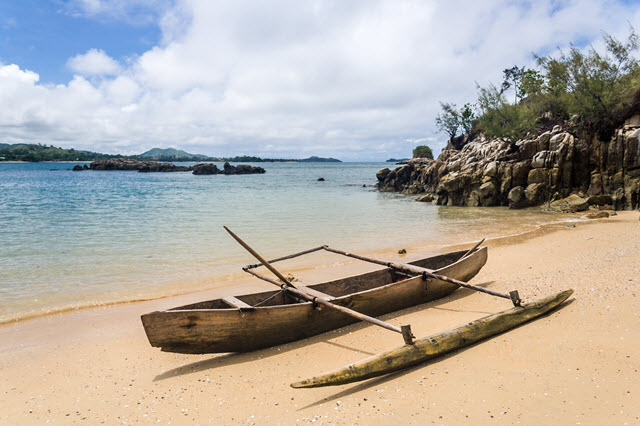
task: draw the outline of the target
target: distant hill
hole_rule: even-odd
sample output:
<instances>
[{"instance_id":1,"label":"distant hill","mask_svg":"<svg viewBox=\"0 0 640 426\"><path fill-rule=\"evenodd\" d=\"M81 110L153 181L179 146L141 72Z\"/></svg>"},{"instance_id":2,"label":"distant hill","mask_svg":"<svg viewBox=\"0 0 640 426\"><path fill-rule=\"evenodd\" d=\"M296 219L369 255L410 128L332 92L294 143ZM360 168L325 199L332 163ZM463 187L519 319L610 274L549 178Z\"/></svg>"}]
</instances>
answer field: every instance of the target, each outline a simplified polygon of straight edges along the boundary
<instances>
[{"instance_id":1,"label":"distant hill","mask_svg":"<svg viewBox=\"0 0 640 426\"><path fill-rule=\"evenodd\" d=\"M0 159L7 161L24 161L28 162L51 161L90 161L98 159L105 159L118 157L118 155L111 155L73 149L65 149L51 145L35 144L0 144Z\"/></svg>"},{"instance_id":2,"label":"distant hill","mask_svg":"<svg viewBox=\"0 0 640 426\"><path fill-rule=\"evenodd\" d=\"M52 145L34 144L12 144L0 143L0 161L24 161L28 162L51 161L82 161L87 162L96 160L116 158L127 158L141 160L151 160L165 162L200 162L204 161L215 162L332 162L342 162L333 158L325 158L314 156L304 159L271 159L245 155L233 157L210 157L200 154L193 154L180 150L172 148L163 149L155 148L138 155L123 156L118 154L114 155L56 147Z\"/></svg>"},{"instance_id":3,"label":"distant hill","mask_svg":"<svg viewBox=\"0 0 640 426\"><path fill-rule=\"evenodd\" d=\"M386 160L386 162L392 162L396 163L394 162L406 161L410 160L409 158L405 158L401 159L389 158L391 159Z\"/></svg>"},{"instance_id":4,"label":"distant hill","mask_svg":"<svg viewBox=\"0 0 640 426\"><path fill-rule=\"evenodd\" d=\"M138 157L152 159L164 159L162 160L171 159L206 159L210 157L200 154L194 154L188 153L184 151L172 148L163 149L159 148L154 148L136 156Z\"/></svg>"},{"instance_id":5,"label":"distant hill","mask_svg":"<svg viewBox=\"0 0 640 426\"><path fill-rule=\"evenodd\" d=\"M342 161L337 159L331 158L326 158L314 156L305 159L295 160L293 161L304 162L340 162Z\"/></svg>"}]
</instances>

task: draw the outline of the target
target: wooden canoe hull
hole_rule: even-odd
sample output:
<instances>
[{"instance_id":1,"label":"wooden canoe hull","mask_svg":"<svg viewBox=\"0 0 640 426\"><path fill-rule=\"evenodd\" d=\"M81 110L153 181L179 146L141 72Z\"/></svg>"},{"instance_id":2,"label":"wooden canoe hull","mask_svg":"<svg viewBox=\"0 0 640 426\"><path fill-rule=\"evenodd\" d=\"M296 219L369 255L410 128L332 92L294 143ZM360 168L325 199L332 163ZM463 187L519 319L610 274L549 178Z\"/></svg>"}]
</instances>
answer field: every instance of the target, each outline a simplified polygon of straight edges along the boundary
<instances>
[{"instance_id":1,"label":"wooden canoe hull","mask_svg":"<svg viewBox=\"0 0 640 426\"><path fill-rule=\"evenodd\" d=\"M163 351L183 353L203 353L246 352L302 339L357 322L354 318L326 308L319 309L310 302L284 304L246 309L202 309L208 302L145 314L141 318L149 341L153 347L161 347ZM434 300L452 293L459 286L433 279L424 281L422 277L413 277L395 282L390 278L393 273L389 268L383 270L331 282L313 285L308 287L337 297L331 302L371 316L377 316ZM454 261L464 255L464 251L449 253L413 262L417 266L428 267L441 265L436 273L467 282L478 273L487 260L487 247L482 247L462 260ZM281 297L277 291L236 297L251 301L252 296L268 297L272 294ZM351 292L355 289L371 287L374 280L388 280L388 284L359 291ZM454 262L445 266L447 259Z\"/></svg>"},{"instance_id":2,"label":"wooden canoe hull","mask_svg":"<svg viewBox=\"0 0 640 426\"><path fill-rule=\"evenodd\" d=\"M506 331L542 315L562 304L572 294L574 290L566 290L545 298L484 317L457 328L416 340L413 344L399 347L373 356L358 362L322 375L291 384L295 388L306 388L341 385L364 380L390 373L419 364L425 361L472 344L481 340Z\"/></svg>"}]
</instances>

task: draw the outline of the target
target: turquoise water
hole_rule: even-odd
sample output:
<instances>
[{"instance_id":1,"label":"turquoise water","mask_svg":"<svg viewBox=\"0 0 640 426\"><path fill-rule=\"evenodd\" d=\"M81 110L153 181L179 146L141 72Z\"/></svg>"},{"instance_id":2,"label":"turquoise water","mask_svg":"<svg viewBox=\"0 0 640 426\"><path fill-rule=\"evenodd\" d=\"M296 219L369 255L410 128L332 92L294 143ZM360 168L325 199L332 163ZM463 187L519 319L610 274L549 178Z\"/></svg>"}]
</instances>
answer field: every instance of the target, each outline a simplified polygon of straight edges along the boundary
<instances>
[{"instance_id":1,"label":"turquoise water","mask_svg":"<svg viewBox=\"0 0 640 426\"><path fill-rule=\"evenodd\" d=\"M69 171L70 163L0 163L0 322L67 309L122 301L152 298L228 284L241 266L255 262L222 229L225 224L269 258L325 244L350 250L367 252L402 247L436 247L445 243L471 241L487 235L501 235L533 229L537 225L557 218L533 210L515 212L502 208L450 208L415 202L413 196L377 192L374 187L376 171L390 165L383 163L261 163L267 174L238 176L195 176L189 173L143 173L120 171Z\"/></svg>"}]
</instances>

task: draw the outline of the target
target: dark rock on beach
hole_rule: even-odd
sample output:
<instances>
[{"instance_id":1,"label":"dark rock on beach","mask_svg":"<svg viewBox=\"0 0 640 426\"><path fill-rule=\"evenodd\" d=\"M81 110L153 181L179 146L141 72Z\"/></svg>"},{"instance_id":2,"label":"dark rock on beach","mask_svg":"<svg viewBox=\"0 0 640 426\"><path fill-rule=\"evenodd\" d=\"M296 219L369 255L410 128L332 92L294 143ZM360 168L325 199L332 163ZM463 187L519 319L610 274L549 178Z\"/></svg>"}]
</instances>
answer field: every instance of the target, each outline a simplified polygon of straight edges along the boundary
<instances>
[{"instance_id":1,"label":"dark rock on beach","mask_svg":"<svg viewBox=\"0 0 640 426\"><path fill-rule=\"evenodd\" d=\"M597 212L591 213L586 216L589 219L596 219L603 218L607 218L611 215L607 212L601 211L602 212Z\"/></svg>"},{"instance_id":2,"label":"dark rock on beach","mask_svg":"<svg viewBox=\"0 0 640 426\"><path fill-rule=\"evenodd\" d=\"M640 126L628 124L617 130L611 140L600 140L596 134L585 134L563 130L560 126L536 136L514 142L504 139L490 138L481 134L471 139L465 136L462 144L454 145L450 143L436 160L415 159L396 169L384 168L377 173L377 187L380 191L410 194L434 194L437 205L462 206L508 206L515 209L532 206L549 205L575 194L581 200L574 205L556 208L567 211L581 211L591 206L609 206L616 210L640 208ZM640 121L628 120L627 124Z\"/></svg>"}]
</instances>

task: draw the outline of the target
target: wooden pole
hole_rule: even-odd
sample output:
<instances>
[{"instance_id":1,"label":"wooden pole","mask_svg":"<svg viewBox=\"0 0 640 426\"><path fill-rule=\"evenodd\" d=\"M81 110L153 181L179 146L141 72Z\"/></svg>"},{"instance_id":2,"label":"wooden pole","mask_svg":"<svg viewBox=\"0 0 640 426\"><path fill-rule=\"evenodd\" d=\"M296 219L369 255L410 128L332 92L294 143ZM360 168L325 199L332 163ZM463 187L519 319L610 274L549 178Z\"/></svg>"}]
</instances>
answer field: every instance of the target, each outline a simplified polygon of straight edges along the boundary
<instances>
[{"instance_id":1,"label":"wooden pole","mask_svg":"<svg viewBox=\"0 0 640 426\"><path fill-rule=\"evenodd\" d=\"M372 263L378 264L403 271L425 276L433 278L477 291L489 294L495 296L511 300L515 306L520 305L521 301L516 291L506 294L476 286L454 279L444 276L436 274L432 270L408 264L389 262L370 258L351 253L325 246L324 247L325 250L332 252Z\"/></svg>"},{"instance_id":2,"label":"wooden pole","mask_svg":"<svg viewBox=\"0 0 640 426\"><path fill-rule=\"evenodd\" d=\"M273 263L294 258L321 250L323 250L323 246L322 246L310 249L301 252L288 255L269 260L268 263ZM256 268L263 265L260 263L257 264L249 265L243 268L244 270Z\"/></svg>"},{"instance_id":3,"label":"wooden pole","mask_svg":"<svg viewBox=\"0 0 640 426\"><path fill-rule=\"evenodd\" d=\"M395 326L345 307L334 304L323 298L311 295L298 289L294 286L278 271L274 267L247 244L229 229L225 226L222 227L242 246L258 260L262 264L279 278L282 284L268 280L267 281L280 286L283 290L291 293L311 302L319 304L351 316L360 320L368 322L398 333L402 334L406 344L411 344L414 336L411 334L410 325L399 327ZM258 276L255 272L245 269L246 271Z\"/></svg>"},{"instance_id":4,"label":"wooden pole","mask_svg":"<svg viewBox=\"0 0 640 426\"><path fill-rule=\"evenodd\" d=\"M461 260L465 258L475 251L485 240L487 238L484 238L479 242L472 248L465 253L459 260Z\"/></svg>"}]
</instances>

